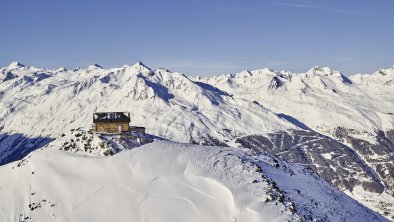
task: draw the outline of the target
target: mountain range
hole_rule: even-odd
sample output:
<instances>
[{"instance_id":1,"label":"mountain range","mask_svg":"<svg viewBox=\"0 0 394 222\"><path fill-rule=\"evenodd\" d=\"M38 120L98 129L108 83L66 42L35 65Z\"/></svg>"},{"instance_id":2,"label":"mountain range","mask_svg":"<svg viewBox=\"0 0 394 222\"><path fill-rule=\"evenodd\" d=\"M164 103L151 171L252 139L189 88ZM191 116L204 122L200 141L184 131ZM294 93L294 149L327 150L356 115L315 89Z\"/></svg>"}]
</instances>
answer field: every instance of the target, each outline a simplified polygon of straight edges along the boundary
<instances>
[{"instance_id":1,"label":"mountain range","mask_svg":"<svg viewBox=\"0 0 394 222\"><path fill-rule=\"evenodd\" d=\"M13 62L7 67L0 68L0 161L3 181L0 181L0 196L7 195L2 192L5 181L9 179L23 187L33 183L42 188L48 185L42 178L21 180L9 172L11 168L33 151L29 170L23 169L19 175L29 174L31 166L44 171L56 165L50 177L56 177L59 183L72 184L76 178L89 177L89 170L84 170L77 176L72 173L75 166L63 171L60 167L74 161L84 167L80 153L72 158L57 149L62 135L73 130L89 130L93 112L106 111L126 111L131 113L131 124L146 127L148 134L154 135L155 142L118 153L112 157L102 157L98 160L86 160L87 169L98 167L100 161L104 161L112 170L109 174L125 175L127 171L120 169L117 164L132 155L153 155L151 149L177 159L180 152L193 153L202 157L196 161L203 173L204 178L226 179L228 183L224 183L233 195L242 195L245 190L252 189L253 183L247 184L238 192L239 187L231 186L235 181L227 178L236 167L257 167L266 187L259 190L266 195L267 190L275 190L273 195L281 200L279 206L269 218L283 220L357 220L352 214L365 215L360 219L382 221L394 218L394 67L379 70L374 73L346 76L328 67L315 67L304 73L263 69L209 77L189 76L162 68L152 69L140 62L133 65L106 69L96 64L71 70L61 68L54 70L25 66L18 62ZM238 156L241 162L233 161L229 169L208 170L210 162L204 159L211 155L221 158L218 152ZM239 207L229 207L226 212L241 220L253 221L249 215L240 216L234 212L242 213L245 207L256 212L266 212L268 205L249 205L255 200L246 198ZM21 208L18 204L28 200L21 197L7 212L15 212ZM90 212L81 209L81 213L72 214L68 219L82 218ZM199 214L225 221L221 213L216 214ZM69 201L63 197L47 192L60 203ZM229 198L223 188L217 188L223 199ZM112 192L101 192L93 198L104 198ZM188 182L190 186L205 185L200 182ZM53 158L59 158L66 162L52 163ZM75 176L62 178L58 177L59 173ZM157 161L165 170L168 163ZM198 198L188 202L201 203L202 199ZM175 182L167 181L160 184L168 186ZM103 190L118 186L114 182ZM15 190L8 188L22 196L23 190ZM113 196L121 199L120 191ZM240 171L237 177L250 171ZM146 177L134 177L145 182ZM265 216L257 214L256 221ZM165 147L173 147L175 154ZM64 209L62 219L69 212ZM334 217L334 210L338 210L338 217ZM163 176L173 171L162 171ZM182 160L177 167L184 168ZM21 211L23 217L32 218ZM140 157L149 162L149 157ZM349 208L344 207L343 203L348 203ZM147 211L137 211L140 215ZM15 218L11 213L5 215ZM306 202L313 200L317 203ZM197 149L202 151L188 151Z\"/></svg>"}]
</instances>

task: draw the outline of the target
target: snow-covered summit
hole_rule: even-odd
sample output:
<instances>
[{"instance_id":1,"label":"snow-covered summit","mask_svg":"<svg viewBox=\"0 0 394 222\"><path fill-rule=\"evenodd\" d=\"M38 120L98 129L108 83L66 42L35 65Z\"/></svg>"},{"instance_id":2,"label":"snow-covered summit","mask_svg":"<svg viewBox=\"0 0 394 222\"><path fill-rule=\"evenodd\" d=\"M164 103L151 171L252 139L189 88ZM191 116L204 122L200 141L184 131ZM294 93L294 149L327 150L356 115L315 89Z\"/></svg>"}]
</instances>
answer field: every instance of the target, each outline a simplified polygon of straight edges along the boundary
<instances>
[{"instance_id":1,"label":"snow-covered summit","mask_svg":"<svg viewBox=\"0 0 394 222\"><path fill-rule=\"evenodd\" d=\"M93 65L89 65L87 68L87 70L90 70L103 69L103 67L97 64L91 64Z\"/></svg>"},{"instance_id":2,"label":"snow-covered summit","mask_svg":"<svg viewBox=\"0 0 394 222\"><path fill-rule=\"evenodd\" d=\"M64 72L68 70L64 67L60 67L54 71L55 73L60 72Z\"/></svg>"},{"instance_id":3,"label":"snow-covered summit","mask_svg":"<svg viewBox=\"0 0 394 222\"><path fill-rule=\"evenodd\" d=\"M8 67L8 69L12 69L24 67L26 66L17 61L14 61L13 63L12 61Z\"/></svg>"},{"instance_id":4,"label":"snow-covered summit","mask_svg":"<svg viewBox=\"0 0 394 222\"><path fill-rule=\"evenodd\" d=\"M335 71L328 67L324 67L316 66L307 71L307 74L310 75L314 75L327 76L335 74L337 74L340 72L336 71Z\"/></svg>"},{"instance_id":5,"label":"snow-covered summit","mask_svg":"<svg viewBox=\"0 0 394 222\"><path fill-rule=\"evenodd\" d=\"M142 61L139 61L133 65L132 64L132 68L136 69L140 71L144 70L148 70L151 71L151 68L145 65Z\"/></svg>"},{"instance_id":6,"label":"snow-covered summit","mask_svg":"<svg viewBox=\"0 0 394 222\"><path fill-rule=\"evenodd\" d=\"M315 67L309 70L305 73L305 76L308 78L316 78L323 82L331 81L336 82L339 84L345 83L346 84L351 84L351 81L345 76L340 72L332 69L333 68L328 67L324 67L316 66ZM304 74L299 74L302 75Z\"/></svg>"},{"instance_id":7,"label":"snow-covered summit","mask_svg":"<svg viewBox=\"0 0 394 222\"><path fill-rule=\"evenodd\" d=\"M381 97L384 97L392 101L394 100L391 96L386 96L392 93L392 91L394 83L394 67L389 67L391 68L384 69L380 69L377 71L371 74L357 74L350 77L350 79L362 89L368 91L370 94Z\"/></svg>"},{"instance_id":8,"label":"snow-covered summit","mask_svg":"<svg viewBox=\"0 0 394 222\"><path fill-rule=\"evenodd\" d=\"M11 69L14 68L24 67L26 66L21 63L17 61L13 61L15 62L11 62L9 66L7 67Z\"/></svg>"}]
</instances>

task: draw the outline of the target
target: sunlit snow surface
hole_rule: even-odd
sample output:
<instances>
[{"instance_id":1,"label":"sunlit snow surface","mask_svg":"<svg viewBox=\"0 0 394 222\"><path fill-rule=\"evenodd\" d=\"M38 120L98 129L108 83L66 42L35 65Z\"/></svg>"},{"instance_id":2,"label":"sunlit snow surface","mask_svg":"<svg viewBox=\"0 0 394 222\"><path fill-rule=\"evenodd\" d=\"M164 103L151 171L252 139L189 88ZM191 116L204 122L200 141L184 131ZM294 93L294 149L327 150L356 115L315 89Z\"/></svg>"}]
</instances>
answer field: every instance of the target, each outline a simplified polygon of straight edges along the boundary
<instances>
[{"instance_id":1,"label":"sunlit snow surface","mask_svg":"<svg viewBox=\"0 0 394 222\"><path fill-rule=\"evenodd\" d=\"M50 146L32 153L21 161L0 167L0 216L3 221L158 221L162 222L191 221L290 221L318 219L329 221L386 221L379 216L328 184L309 171L299 166L292 166L278 161L266 156L256 156L252 158L248 150L218 147L197 146L163 141L156 142L122 152L110 157L91 156L63 151L56 146ZM275 178L276 184L271 178Z\"/></svg>"}]
</instances>

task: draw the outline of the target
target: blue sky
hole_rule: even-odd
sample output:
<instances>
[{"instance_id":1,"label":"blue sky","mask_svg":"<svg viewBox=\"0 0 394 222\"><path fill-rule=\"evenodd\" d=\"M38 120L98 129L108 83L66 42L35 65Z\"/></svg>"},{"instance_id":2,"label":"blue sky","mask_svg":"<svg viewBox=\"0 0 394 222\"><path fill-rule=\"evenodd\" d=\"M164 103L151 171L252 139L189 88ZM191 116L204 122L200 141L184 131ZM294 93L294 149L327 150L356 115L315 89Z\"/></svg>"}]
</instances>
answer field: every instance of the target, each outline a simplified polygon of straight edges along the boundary
<instances>
[{"instance_id":1,"label":"blue sky","mask_svg":"<svg viewBox=\"0 0 394 222\"><path fill-rule=\"evenodd\" d=\"M174 0L158 1L146 0L142 1L110 0L101 1L81 0L54 1L50 0L5 0L0 3L0 66L6 66L12 61L19 61L25 64L51 68L62 66L69 68L97 63L105 67L115 67L142 61L151 68L163 67L193 75L210 75L226 73L234 73L242 70L268 67L278 70L284 69L296 72L303 72L316 65L332 67L341 71L346 75L360 72L365 73L372 72L379 68L386 68L394 65L394 0L228 0Z\"/></svg>"}]
</instances>

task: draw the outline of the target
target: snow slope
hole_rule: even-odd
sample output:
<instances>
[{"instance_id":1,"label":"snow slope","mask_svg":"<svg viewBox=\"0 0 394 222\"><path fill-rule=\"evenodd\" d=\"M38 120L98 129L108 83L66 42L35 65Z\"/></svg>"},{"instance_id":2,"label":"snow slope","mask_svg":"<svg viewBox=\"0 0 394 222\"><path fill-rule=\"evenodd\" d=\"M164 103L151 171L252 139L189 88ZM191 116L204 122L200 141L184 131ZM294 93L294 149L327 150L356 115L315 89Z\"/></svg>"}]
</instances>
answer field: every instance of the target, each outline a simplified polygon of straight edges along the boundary
<instances>
[{"instance_id":1,"label":"snow slope","mask_svg":"<svg viewBox=\"0 0 394 222\"><path fill-rule=\"evenodd\" d=\"M273 158L261 156L252 159L248 150L219 147L209 147L175 143L166 141L158 141L107 157L94 156L68 152L61 150L55 141L45 148L35 151L21 161L5 165L0 167L0 216L5 221L172 221L282 221L297 221L303 218L307 220L336 221L385 221L385 219L338 191L309 171L299 166L293 168L297 171L289 171L288 166L281 163L277 168L278 161ZM315 205L305 204L305 201L317 201ZM277 177L278 185L268 175ZM294 204L290 198L295 198ZM296 186L298 191L294 192ZM282 185L285 191L281 190Z\"/></svg>"}]
</instances>

